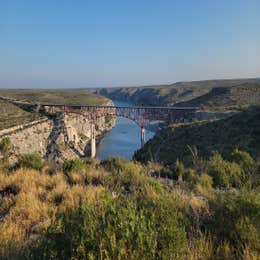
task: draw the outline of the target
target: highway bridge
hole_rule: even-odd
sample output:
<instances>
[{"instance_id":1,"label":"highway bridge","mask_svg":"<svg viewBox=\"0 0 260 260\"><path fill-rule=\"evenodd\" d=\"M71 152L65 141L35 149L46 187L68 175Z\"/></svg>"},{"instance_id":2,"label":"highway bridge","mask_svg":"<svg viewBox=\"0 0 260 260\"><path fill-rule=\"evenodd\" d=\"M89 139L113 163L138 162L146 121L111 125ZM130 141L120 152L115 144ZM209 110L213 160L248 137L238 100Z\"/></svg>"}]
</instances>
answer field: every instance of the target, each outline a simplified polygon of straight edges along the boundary
<instances>
[{"instance_id":1,"label":"highway bridge","mask_svg":"<svg viewBox=\"0 0 260 260\"><path fill-rule=\"evenodd\" d=\"M150 106L123 106L101 105L80 105L58 104L34 103L12 99L0 96L0 98L6 100L15 104L27 110L47 113L48 114L55 114L59 113L76 114L82 115L91 122L91 157L95 157L96 151L95 126L97 118L106 116L123 117L127 118L133 121L139 125L141 130L141 146L143 146L145 142L145 129L149 127L149 123L157 121L163 121L171 123L175 123L186 122L191 121L195 116L195 112L199 109L195 107L178 107L158 106L154 107Z\"/></svg>"},{"instance_id":2,"label":"highway bridge","mask_svg":"<svg viewBox=\"0 0 260 260\"><path fill-rule=\"evenodd\" d=\"M129 119L133 121L139 125L141 130L141 146L143 146L145 142L145 130L151 122L158 121L165 121L171 123L177 123L191 121L197 109L196 107L155 107L133 106L102 106L72 105L50 104L38 104L32 105L38 112L43 111L48 114L65 113L70 114L70 113L83 115L85 117L91 122L91 157L95 157L96 151L95 126L97 118L102 117L108 116L119 117L124 117Z\"/></svg>"}]
</instances>

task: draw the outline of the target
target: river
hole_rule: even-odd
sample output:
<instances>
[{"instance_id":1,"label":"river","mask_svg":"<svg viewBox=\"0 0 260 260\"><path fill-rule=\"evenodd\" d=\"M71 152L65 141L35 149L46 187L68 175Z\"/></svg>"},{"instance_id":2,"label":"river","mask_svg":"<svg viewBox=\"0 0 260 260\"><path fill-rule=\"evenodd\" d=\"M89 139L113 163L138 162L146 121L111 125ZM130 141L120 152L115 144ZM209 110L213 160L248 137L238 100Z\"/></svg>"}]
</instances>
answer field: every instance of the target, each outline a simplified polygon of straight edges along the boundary
<instances>
[{"instance_id":1,"label":"river","mask_svg":"<svg viewBox=\"0 0 260 260\"><path fill-rule=\"evenodd\" d=\"M97 148L96 158L100 159L104 159L115 156L120 156L128 160L131 160L133 156L135 151L139 149L141 144L141 138L140 127L135 123L127 118L117 117L116 120L116 124L114 128L110 132L106 133L98 145ZM128 102L117 101L113 100L114 104L117 106L132 106L134 105ZM146 130L146 141L147 141L154 136L153 132Z\"/></svg>"}]
</instances>

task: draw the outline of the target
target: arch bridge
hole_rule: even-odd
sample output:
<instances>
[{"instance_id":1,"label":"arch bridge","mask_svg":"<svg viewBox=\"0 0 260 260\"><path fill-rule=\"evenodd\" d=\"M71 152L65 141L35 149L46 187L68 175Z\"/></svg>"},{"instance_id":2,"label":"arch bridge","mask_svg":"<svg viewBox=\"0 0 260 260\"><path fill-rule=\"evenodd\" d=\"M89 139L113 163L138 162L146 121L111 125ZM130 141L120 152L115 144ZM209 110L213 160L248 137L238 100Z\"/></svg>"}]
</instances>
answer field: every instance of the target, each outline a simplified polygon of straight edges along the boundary
<instances>
[{"instance_id":1,"label":"arch bridge","mask_svg":"<svg viewBox=\"0 0 260 260\"><path fill-rule=\"evenodd\" d=\"M143 146L145 142L145 128L148 128L149 124L154 121L165 121L173 123L186 122L191 121L197 109L198 108L192 107L155 107L133 106L96 106L74 105L41 104L37 104L37 109L38 111L42 110L48 113L53 114L58 112L79 114L84 116L86 118L91 122L91 157L95 157L96 151L95 128L97 118L106 116L123 117L127 118L135 122L140 126L141 132L141 146Z\"/></svg>"}]
</instances>

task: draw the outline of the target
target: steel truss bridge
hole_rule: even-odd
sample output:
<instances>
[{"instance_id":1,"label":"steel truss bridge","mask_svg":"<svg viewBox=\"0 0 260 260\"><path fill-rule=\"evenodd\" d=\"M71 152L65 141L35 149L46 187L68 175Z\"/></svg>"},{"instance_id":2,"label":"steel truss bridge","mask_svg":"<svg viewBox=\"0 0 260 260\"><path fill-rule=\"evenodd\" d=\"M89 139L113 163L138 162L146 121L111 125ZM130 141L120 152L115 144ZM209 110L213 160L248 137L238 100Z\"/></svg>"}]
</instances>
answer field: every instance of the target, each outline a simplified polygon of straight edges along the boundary
<instances>
[{"instance_id":1,"label":"steel truss bridge","mask_svg":"<svg viewBox=\"0 0 260 260\"><path fill-rule=\"evenodd\" d=\"M154 107L132 106L134 107L126 106L94 106L72 105L51 105L40 105L40 109L39 107L38 110L44 109L45 112L52 113L61 112L78 114L82 115L94 123L97 118L107 116L125 117L135 122L141 127L147 126L150 122L155 121L168 121L174 123L179 122L183 122L188 121L192 119L197 108L193 107Z\"/></svg>"},{"instance_id":2,"label":"steel truss bridge","mask_svg":"<svg viewBox=\"0 0 260 260\"><path fill-rule=\"evenodd\" d=\"M166 121L171 123L175 123L186 122L191 121L197 109L198 108L192 107L154 107L132 106L134 107L126 106L96 106L74 105L41 104L37 104L37 111L44 111L48 113L53 114L60 112L70 114L78 114L83 116L88 119L91 123L91 157L95 157L96 152L95 131L95 126L97 118L102 117L110 116L117 117L124 117L129 119L133 121L139 125L141 129L141 146L143 146L145 142L145 128L148 128L150 123L156 121Z\"/></svg>"}]
</instances>

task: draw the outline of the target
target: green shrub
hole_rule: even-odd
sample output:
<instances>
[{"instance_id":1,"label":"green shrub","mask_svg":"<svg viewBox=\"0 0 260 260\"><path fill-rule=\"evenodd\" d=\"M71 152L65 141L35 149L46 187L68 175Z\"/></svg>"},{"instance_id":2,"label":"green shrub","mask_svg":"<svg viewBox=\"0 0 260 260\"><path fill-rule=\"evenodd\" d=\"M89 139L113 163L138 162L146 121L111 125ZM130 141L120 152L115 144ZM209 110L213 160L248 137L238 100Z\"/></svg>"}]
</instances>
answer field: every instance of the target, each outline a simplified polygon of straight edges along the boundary
<instances>
[{"instance_id":1,"label":"green shrub","mask_svg":"<svg viewBox=\"0 0 260 260\"><path fill-rule=\"evenodd\" d=\"M197 180L197 184L201 185L203 187L208 189L212 188L212 186L213 182L212 177L205 173L202 173L202 174L198 176Z\"/></svg>"},{"instance_id":2,"label":"green shrub","mask_svg":"<svg viewBox=\"0 0 260 260\"><path fill-rule=\"evenodd\" d=\"M117 173L121 171L125 168L125 164L128 163L121 157L113 157L102 161L101 164L106 170L113 173Z\"/></svg>"},{"instance_id":3,"label":"green shrub","mask_svg":"<svg viewBox=\"0 0 260 260\"><path fill-rule=\"evenodd\" d=\"M260 250L260 221L259 223L260 215L260 194L255 192L242 191L238 193L226 193L217 195L217 198L210 201L210 211L213 213L206 227L216 239L218 244L222 243L226 241L232 245L238 254L246 247L248 247L256 251Z\"/></svg>"},{"instance_id":4,"label":"green shrub","mask_svg":"<svg viewBox=\"0 0 260 260\"><path fill-rule=\"evenodd\" d=\"M252 182L252 176L256 173L257 169L257 165L256 163L250 155L250 154L244 151L241 151L237 149L236 149L232 152L231 156L231 160L236 163L241 167L242 173L242 182L245 183ZM248 183L251 184L253 183Z\"/></svg>"},{"instance_id":5,"label":"green shrub","mask_svg":"<svg viewBox=\"0 0 260 260\"><path fill-rule=\"evenodd\" d=\"M107 115L106 117L105 115L105 124L107 124L111 123L111 122L113 118L111 115Z\"/></svg>"},{"instance_id":6,"label":"green shrub","mask_svg":"<svg viewBox=\"0 0 260 260\"><path fill-rule=\"evenodd\" d=\"M80 159L74 159L72 160L68 160L64 162L63 167L63 171L66 173L70 172L74 171L72 172L77 172L83 170L86 166L86 162L84 160Z\"/></svg>"},{"instance_id":7,"label":"green shrub","mask_svg":"<svg viewBox=\"0 0 260 260\"><path fill-rule=\"evenodd\" d=\"M101 164L106 171L110 172L110 175L108 179L108 185L110 189L120 192L139 193L144 187L146 183L148 176L147 168L143 166L133 162L128 162L123 159L119 157L115 157L107 160L102 161Z\"/></svg>"},{"instance_id":8,"label":"green shrub","mask_svg":"<svg viewBox=\"0 0 260 260\"><path fill-rule=\"evenodd\" d=\"M208 162L206 162L207 167L207 172L213 179L214 188L215 187L225 188L232 187L239 187L243 186L244 182L243 181L243 173L241 168L237 163L233 162L229 162L223 159L221 155L217 152L215 152Z\"/></svg>"},{"instance_id":9,"label":"green shrub","mask_svg":"<svg viewBox=\"0 0 260 260\"><path fill-rule=\"evenodd\" d=\"M3 159L4 160L0 160L0 171L7 172L13 169L13 167L7 160Z\"/></svg>"},{"instance_id":10,"label":"green shrub","mask_svg":"<svg viewBox=\"0 0 260 260\"><path fill-rule=\"evenodd\" d=\"M20 168L23 167L37 170L41 171L43 168L45 164L43 160L39 155L35 154L23 154L25 155L20 155L18 159L18 162L16 163L16 167Z\"/></svg>"},{"instance_id":11,"label":"green shrub","mask_svg":"<svg viewBox=\"0 0 260 260\"><path fill-rule=\"evenodd\" d=\"M70 211L60 215L48 230L45 236L33 250L33 255L39 258L52 259L135 259L178 259L185 248L186 239L185 234L183 216L177 211L175 203L170 200L147 201L143 204L138 204L128 199L117 201L109 199L103 199L103 201L91 206L82 206L74 212Z\"/></svg>"},{"instance_id":12,"label":"green shrub","mask_svg":"<svg viewBox=\"0 0 260 260\"><path fill-rule=\"evenodd\" d=\"M250 155L250 154L244 151L241 151L237 149L236 149L232 152L231 157L232 161L237 163L238 164L242 167L244 172L250 174L252 174L255 170L255 163L253 159Z\"/></svg>"},{"instance_id":13,"label":"green shrub","mask_svg":"<svg viewBox=\"0 0 260 260\"><path fill-rule=\"evenodd\" d=\"M13 146L9 137L7 137L3 138L0 142L0 151L2 155L5 160L9 158L8 157L10 154L13 147Z\"/></svg>"},{"instance_id":14,"label":"green shrub","mask_svg":"<svg viewBox=\"0 0 260 260\"><path fill-rule=\"evenodd\" d=\"M198 177L194 169L189 168L189 169L186 170L184 174L184 180L188 185L189 188L193 189L195 186L197 182Z\"/></svg>"}]
</instances>

